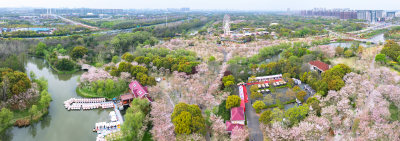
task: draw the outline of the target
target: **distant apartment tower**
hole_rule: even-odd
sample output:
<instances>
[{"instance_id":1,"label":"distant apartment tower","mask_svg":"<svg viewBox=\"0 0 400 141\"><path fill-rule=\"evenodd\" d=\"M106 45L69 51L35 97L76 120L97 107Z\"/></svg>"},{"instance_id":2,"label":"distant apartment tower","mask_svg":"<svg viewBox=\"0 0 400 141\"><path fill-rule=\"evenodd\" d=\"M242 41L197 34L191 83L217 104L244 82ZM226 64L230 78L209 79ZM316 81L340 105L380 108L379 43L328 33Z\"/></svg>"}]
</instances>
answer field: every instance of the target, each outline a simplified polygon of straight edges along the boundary
<instances>
[{"instance_id":1,"label":"distant apartment tower","mask_svg":"<svg viewBox=\"0 0 400 141\"><path fill-rule=\"evenodd\" d=\"M354 11L341 11L340 14L340 19L357 19L357 13Z\"/></svg>"},{"instance_id":2,"label":"distant apartment tower","mask_svg":"<svg viewBox=\"0 0 400 141\"><path fill-rule=\"evenodd\" d=\"M321 8L316 8L312 10L303 10L299 13L303 16L312 16L329 17L333 17L343 19L355 19L357 18L357 14L356 11L351 10L347 9L332 9L328 10Z\"/></svg>"},{"instance_id":3,"label":"distant apartment tower","mask_svg":"<svg viewBox=\"0 0 400 141\"><path fill-rule=\"evenodd\" d=\"M179 10L181 11L190 11L190 8L186 7L184 7Z\"/></svg>"},{"instance_id":4,"label":"distant apartment tower","mask_svg":"<svg viewBox=\"0 0 400 141\"><path fill-rule=\"evenodd\" d=\"M357 13L357 19L365 20L369 22L373 22L382 21L383 19L383 10L358 10Z\"/></svg>"},{"instance_id":5,"label":"distant apartment tower","mask_svg":"<svg viewBox=\"0 0 400 141\"><path fill-rule=\"evenodd\" d=\"M392 18L395 17L396 13L397 12L391 11L390 12L386 12L386 17Z\"/></svg>"}]
</instances>

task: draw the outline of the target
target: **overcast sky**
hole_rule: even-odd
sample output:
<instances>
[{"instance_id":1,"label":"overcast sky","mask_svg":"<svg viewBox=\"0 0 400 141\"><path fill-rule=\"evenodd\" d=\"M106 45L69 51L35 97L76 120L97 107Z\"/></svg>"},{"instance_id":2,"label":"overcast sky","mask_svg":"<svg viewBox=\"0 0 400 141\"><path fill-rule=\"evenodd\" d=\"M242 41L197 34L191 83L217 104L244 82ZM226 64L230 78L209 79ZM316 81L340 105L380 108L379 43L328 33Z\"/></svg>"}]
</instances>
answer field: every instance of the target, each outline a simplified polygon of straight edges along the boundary
<instances>
[{"instance_id":1,"label":"overcast sky","mask_svg":"<svg viewBox=\"0 0 400 141\"><path fill-rule=\"evenodd\" d=\"M395 10L400 9L400 0L0 0L0 7L32 7L55 8L110 8L133 9L156 9L175 8L188 7L192 9L209 9L232 10L285 10L289 8L293 10L319 8L340 8L363 9L372 9Z\"/></svg>"}]
</instances>

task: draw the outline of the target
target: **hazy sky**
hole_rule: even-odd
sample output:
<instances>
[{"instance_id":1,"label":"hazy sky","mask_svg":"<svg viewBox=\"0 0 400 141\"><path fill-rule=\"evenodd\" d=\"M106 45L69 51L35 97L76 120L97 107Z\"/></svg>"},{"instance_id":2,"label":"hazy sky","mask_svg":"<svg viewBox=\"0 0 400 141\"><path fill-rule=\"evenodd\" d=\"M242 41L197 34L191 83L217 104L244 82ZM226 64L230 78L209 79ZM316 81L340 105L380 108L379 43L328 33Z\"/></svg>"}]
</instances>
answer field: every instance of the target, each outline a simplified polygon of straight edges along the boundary
<instances>
[{"instance_id":1,"label":"hazy sky","mask_svg":"<svg viewBox=\"0 0 400 141\"><path fill-rule=\"evenodd\" d=\"M340 8L363 9L372 9L395 10L400 9L400 0L0 0L0 7L43 7L50 8L48 7L57 8L80 8L84 7L89 8L111 8L134 9L157 9L172 8L189 7L192 9L210 9L233 10L285 10L288 8L295 10L303 9L322 8Z\"/></svg>"}]
</instances>

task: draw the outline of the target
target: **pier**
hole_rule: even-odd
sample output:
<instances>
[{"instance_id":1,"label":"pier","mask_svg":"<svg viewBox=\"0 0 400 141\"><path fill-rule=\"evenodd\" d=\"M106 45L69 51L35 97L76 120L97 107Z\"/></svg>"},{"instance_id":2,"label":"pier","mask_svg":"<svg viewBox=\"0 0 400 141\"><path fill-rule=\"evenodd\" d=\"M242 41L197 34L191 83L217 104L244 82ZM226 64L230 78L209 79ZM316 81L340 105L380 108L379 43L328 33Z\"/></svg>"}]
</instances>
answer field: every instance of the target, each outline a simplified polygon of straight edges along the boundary
<instances>
[{"instance_id":1,"label":"pier","mask_svg":"<svg viewBox=\"0 0 400 141\"><path fill-rule=\"evenodd\" d=\"M102 108L102 109L113 108L114 111L111 111L109 115L110 119L110 121L106 122L102 122L96 123L93 132L95 132L98 134L96 140L99 141L105 141L105 136L110 134L113 133L119 132L124 121L120 111L118 108L118 104L112 101L108 101L107 102L105 98L72 98L65 101L64 100L64 105L67 110L88 110Z\"/></svg>"},{"instance_id":2,"label":"pier","mask_svg":"<svg viewBox=\"0 0 400 141\"><path fill-rule=\"evenodd\" d=\"M72 98L64 102L64 105L67 110L88 110L100 108L104 109L108 108L112 108L114 107L114 103L110 101L106 101L106 99L104 98L86 98L82 99Z\"/></svg>"}]
</instances>

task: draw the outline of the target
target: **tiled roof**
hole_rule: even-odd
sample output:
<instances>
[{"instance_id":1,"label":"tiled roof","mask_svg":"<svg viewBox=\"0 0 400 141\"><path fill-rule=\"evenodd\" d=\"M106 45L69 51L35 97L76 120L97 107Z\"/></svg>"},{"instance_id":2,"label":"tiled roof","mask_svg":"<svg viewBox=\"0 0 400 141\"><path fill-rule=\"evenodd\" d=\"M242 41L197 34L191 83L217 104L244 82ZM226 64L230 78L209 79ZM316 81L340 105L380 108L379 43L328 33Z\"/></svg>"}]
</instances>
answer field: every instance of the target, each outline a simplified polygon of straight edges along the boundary
<instances>
[{"instance_id":1,"label":"tiled roof","mask_svg":"<svg viewBox=\"0 0 400 141\"><path fill-rule=\"evenodd\" d=\"M314 66L318 68L323 71L325 71L329 69L329 65L320 61L310 61L309 64Z\"/></svg>"},{"instance_id":2,"label":"tiled roof","mask_svg":"<svg viewBox=\"0 0 400 141\"><path fill-rule=\"evenodd\" d=\"M132 81L129 85L129 89L130 87L131 92L137 95L142 98L142 97L148 93L146 89L137 81L135 80L136 81Z\"/></svg>"},{"instance_id":3,"label":"tiled roof","mask_svg":"<svg viewBox=\"0 0 400 141\"><path fill-rule=\"evenodd\" d=\"M233 124L229 121L226 121L226 131L232 131L235 127L242 128L243 130L244 125L237 124Z\"/></svg>"},{"instance_id":4,"label":"tiled roof","mask_svg":"<svg viewBox=\"0 0 400 141\"><path fill-rule=\"evenodd\" d=\"M126 95L122 95L120 96L122 101L128 100L132 100L134 97L134 95L132 94L124 94Z\"/></svg>"},{"instance_id":5,"label":"tiled roof","mask_svg":"<svg viewBox=\"0 0 400 141\"><path fill-rule=\"evenodd\" d=\"M244 108L242 107L235 107L231 109L231 121L235 121L244 120Z\"/></svg>"}]
</instances>

